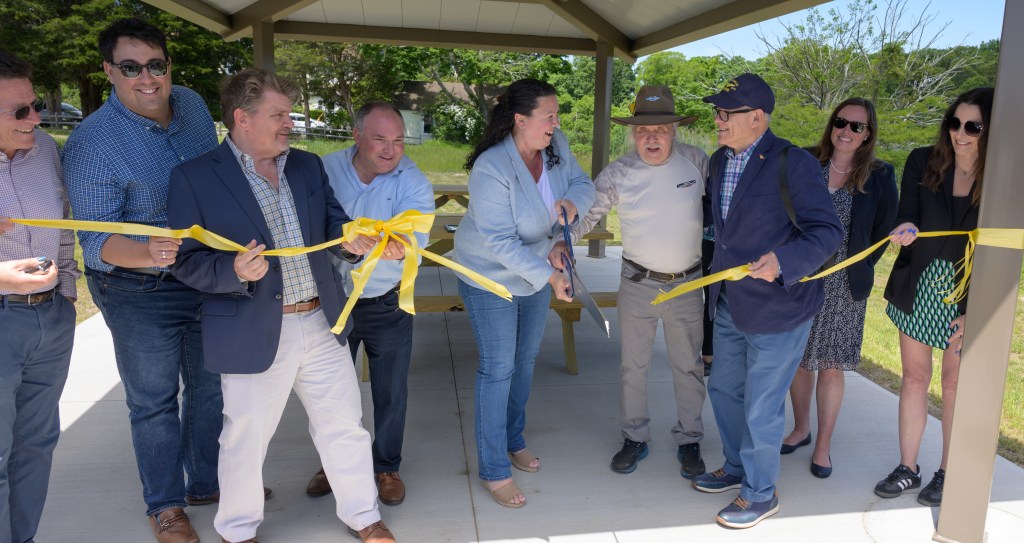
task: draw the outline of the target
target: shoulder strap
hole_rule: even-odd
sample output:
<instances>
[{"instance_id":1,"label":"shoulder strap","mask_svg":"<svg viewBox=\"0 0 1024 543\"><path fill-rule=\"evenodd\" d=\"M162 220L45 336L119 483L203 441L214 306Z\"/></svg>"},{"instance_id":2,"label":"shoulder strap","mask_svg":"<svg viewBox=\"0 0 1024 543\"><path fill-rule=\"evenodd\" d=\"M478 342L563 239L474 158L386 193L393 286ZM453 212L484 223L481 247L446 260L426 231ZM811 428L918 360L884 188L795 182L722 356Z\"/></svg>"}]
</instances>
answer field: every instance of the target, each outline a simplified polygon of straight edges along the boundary
<instances>
[{"instance_id":1,"label":"shoulder strap","mask_svg":"<svg viewBox=\"0 0 1024 543\"><path fill-rule=\"evenodd\" d=\"M802 232L802 228L797 224L795 210L791 198L788 183L788 150L797 146L791 144L784 147L781 152L778 175L779 181L779 189L783 204L791 223Z\"/></svg>"}]
</instances>

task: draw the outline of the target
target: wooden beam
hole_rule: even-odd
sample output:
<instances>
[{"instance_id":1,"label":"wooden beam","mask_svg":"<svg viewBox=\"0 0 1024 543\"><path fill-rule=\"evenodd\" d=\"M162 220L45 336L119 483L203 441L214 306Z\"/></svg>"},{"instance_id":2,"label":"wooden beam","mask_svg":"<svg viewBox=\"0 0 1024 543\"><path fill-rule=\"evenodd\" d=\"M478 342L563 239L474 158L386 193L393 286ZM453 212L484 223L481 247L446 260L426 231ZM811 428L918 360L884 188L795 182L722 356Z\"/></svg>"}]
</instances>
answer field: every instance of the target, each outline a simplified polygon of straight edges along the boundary
<instances>
[{"instance_id":1,"label":"wooden beam","mask_svg":"<svg viewBox=\"0 0 1024 543\"><path fill-rule=\"evenodd\" d=\"M231 15L232 30L222 34L226 41L233 41L251 35L253 25L263 22L275 22L288 16L295 12L315 3L320 0L260 0Z\"/></svg>"},{"instance_id":2,"label":"wooden beam","mask_svg":"<svg viewBox=\"0 0 1024 543\"><path fill-rule=\"evenodd\" d=\"M974 256L971 293L968 300L961 360L942 503L933 540L944 542L979 543L986 541L985 528L991 492L1001 416L1019 287L1022 254L1020 250L978 245ZM1024 220L1020 210L1024 203L1024 195L1017 189L1019 173L1024 166L1024 159L1015 136L1016 128L1024 119L1024 110L1019 105L1017 91L1024 82L1024 72L1020 71L1016 53L1024 52L1024 36L1017 30L1024 21L1024 2L1006 0L994 99L990 122L983 191L980 206L979 227L1023 228Z\"/></svg>"},{"instance_id":3,"label":"wooden beam","mask_svg":"<svg viewBox=\"0 0 1024 543\"><path fill-rule=\"evenodd\" d=\"M617 28L580 0L542 0L542 4L558 16L576 27L596 41L605 41L613 46L617 53L625 57L630 62L636 61L637 56L632 53L632 40Z\"/></svg>"},{"instance_id":4,"label":"wooden beam","mask_svg":"<svg viewBox=\"0 0 1024 543\"><path fill-rule=\"evenodd\" d=\"M198 0L142 0L146 3L161 10L172 14L207 29L220 34L230 31L232 27L229 17L215 8Z\"/></svg>"},{"instance_id":5,"label":"wooden beam","mask_svg":"<svg viewBox=\"0 0 1024 543\"><path fill-rule=\"evenodd\" d=\"M273 23L269 22L261 22L253 25L251 28L253 36L253 54L255 67L274 72L276 71L274 52L274 42L275 38L273 30Z\"/></svg>"},{"instance_id":6,"label":"wooden beam","mask_svg":"<svg viewBox=\"0 0 1024 543\"><path fill-rule=\"evenodd\" d=\"M596 46L596 66L594 96L594 111L592 145L592 159L591 175L594 179L609 164L610 142L610 126L612 82L613 68L612 45L603 41L597 41ZM590 240L588 244L588 257L603 258L606 252L605 242L601 240ZM597 225L602 229L607 228L607 218L602 216Z\"/></svg>"},{"instance_id":7,"label":"wooden beam","mask_svg":"<svg viewBox=\"0 0 1024 543\"><path fill-rule=\"evenodd\" d=\"M631 54L635 56L644 56L673 47L767 20L824 3L829 0L739 0L711 10L634 40Z\"/></svg>"},{"instance_id":8,"label":"wooden beam","mask_svg":"<svg viewBox=\"0 0 1024 543\"><path fill-rule=\"evenodd\" d=\"M281 21L277 21L273 29L277 39L365 43L487 50L514 51L551 54L595 55L595 42L580 38L568 38L425 29Z\"/></svg>"}]
</instances>

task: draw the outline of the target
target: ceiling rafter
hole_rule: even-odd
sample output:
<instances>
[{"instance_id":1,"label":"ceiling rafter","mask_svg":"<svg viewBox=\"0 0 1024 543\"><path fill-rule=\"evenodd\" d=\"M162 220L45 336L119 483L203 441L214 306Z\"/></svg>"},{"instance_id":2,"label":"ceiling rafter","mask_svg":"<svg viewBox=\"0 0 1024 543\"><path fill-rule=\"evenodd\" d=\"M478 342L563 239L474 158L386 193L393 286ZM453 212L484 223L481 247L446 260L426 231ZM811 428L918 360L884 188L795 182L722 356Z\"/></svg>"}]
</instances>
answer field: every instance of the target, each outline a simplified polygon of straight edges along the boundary
<instances>
[{"instance_id":1,"label":"ceiling rafter","mask_svg":"<svg viewBox=\"0 0 1024 543\"><path fill-rule=\"evenodd\" d=\"M635 61L637 57L633 52L632 40L617 28L580 0L541 0L541 3L561 18L568 22L596 41L605 41L612 45L617 56L622 57L631 62Z\"/></svg>"},{"instance_id":2,"label":"ceiling rafter","mask_svg":"<svg viewBox=\"0 0 1024 543\"><path fill-rule=\"evenodd\" d=\"M501 50L548 54L595 55L595 42L591 39L517 35L509 34L410 28L317 23L286 21L277 21L274 26L275 37L279 39L345 42L489 50Z\"/></svg>"},{"instance_id":3,"label":"ceiling rafter","mask_svg":"<svg viewBox=\"0 0 1024 543\"><path fill-rule=\"evenodd\" d=\"M221 32L225 40L233 41L243 37L251 36L253 25L263 22L275 22L288 16L295 12L319 1L320 0L260 0L244 8L231 16L232 29L226 33Z\"/></svg>"},{"instance_id":4,"label":"ceiling rafter","mask_svg":"<svg viewBox=\"0 0 1024 543\"><path fill-rule=\"evenodd\" d=\"M632 54L642 56L746 26L825 3L830 0L739 0L711 10L691 18L669 26L634 40Z\"/></svg>"},{"instance_id":5,"label":"ceiling rafter","mask_svg":"<svg viewBox=\"0 0 1024 543\"><path fill-rule=\"evenodd\" d=\"M179 17L183 19L222 35L232 29L231 18L210 5L198 0L144 0L147 4Z\"/></svg>"}]
</instances>

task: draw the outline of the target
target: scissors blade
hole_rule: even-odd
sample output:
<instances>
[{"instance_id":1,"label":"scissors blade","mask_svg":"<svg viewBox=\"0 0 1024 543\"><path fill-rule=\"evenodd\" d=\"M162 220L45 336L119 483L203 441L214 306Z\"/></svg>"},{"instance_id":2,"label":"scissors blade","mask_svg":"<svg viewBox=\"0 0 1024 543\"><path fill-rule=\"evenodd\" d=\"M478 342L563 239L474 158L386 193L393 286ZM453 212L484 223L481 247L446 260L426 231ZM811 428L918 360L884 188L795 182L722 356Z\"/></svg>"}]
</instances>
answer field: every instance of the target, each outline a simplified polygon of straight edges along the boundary
<instances>
[{"instance_id":1,"label":"scissors blade","mask_svg":"<svg viewBox=\"0 0 1024 543\"><path fill-rule=\"evenodd\" d=\"M610 339L610 327L609 322L586 287L585 287L574 267L570 271L575 292L574 298L579 300L587 311L606 335Z\"/></svg>"}]
</instances>

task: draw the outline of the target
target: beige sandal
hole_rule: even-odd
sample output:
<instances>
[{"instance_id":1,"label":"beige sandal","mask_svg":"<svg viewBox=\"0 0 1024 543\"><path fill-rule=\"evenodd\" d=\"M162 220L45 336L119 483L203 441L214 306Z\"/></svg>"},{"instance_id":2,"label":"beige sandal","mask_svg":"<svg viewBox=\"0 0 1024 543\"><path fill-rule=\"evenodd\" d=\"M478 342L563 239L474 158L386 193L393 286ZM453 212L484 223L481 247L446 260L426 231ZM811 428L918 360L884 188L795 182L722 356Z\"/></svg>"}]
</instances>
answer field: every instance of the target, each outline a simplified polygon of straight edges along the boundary
<instances>
[{"instance_id":1,"label":"beige sandal","mask_svg":"<svg viewBox=\"0 0 1024 543\"><path fill-rule=\"evenodd\" d=\"M535 460L539 460L539 458L529 451L530 450L525 448L514 453L510 452L508 454L512 464L518 469L525 472L534 473L540 471L540 466L536 467L531 466L531 463Z\"/></svg>"},{"instance_id":2,"label":"beige sandal","mask_svg":"<svg viewBox=\"0 0 1024 543\"><path fill-rule=\"evenodd\" d=\"M513 479L507 484L493 490L488 486L487 481L480 480L484 487L498 504L506 507L516 509L521 508L526 505L525 496L523 502L519 503L515 503L511 501L516 495L522 495L521 491Z\"/></svg>"}]
</instances>

